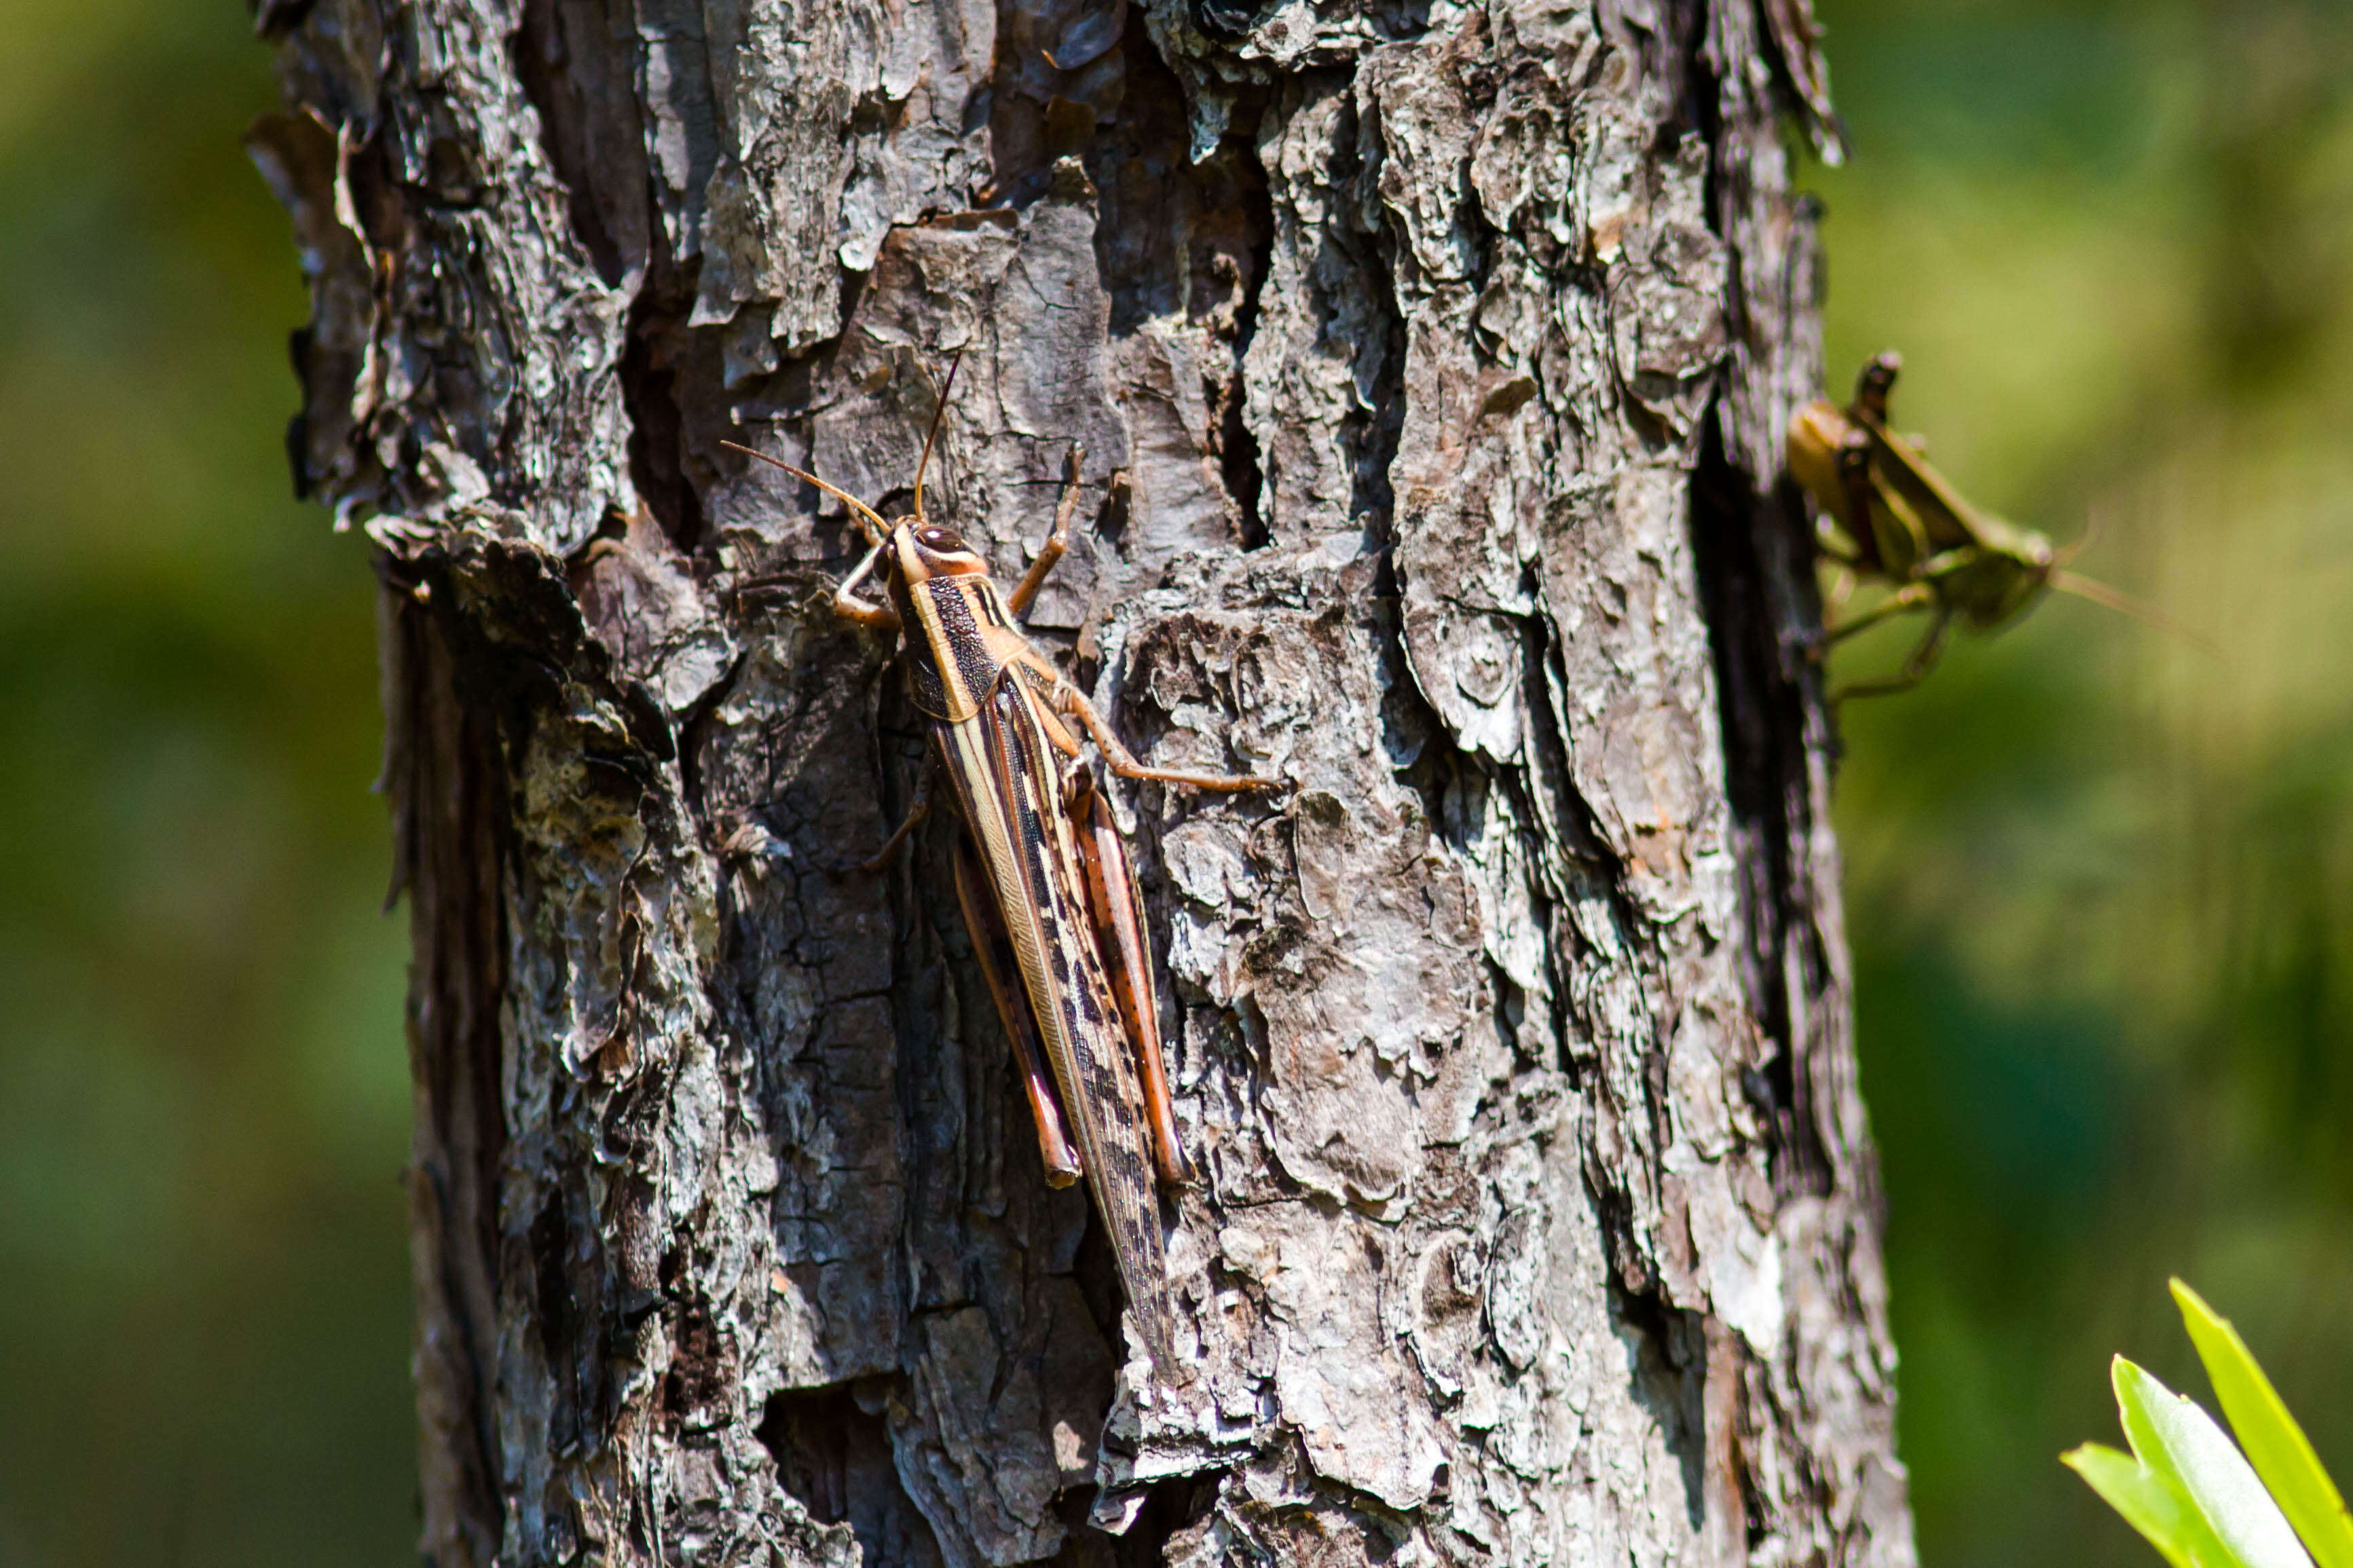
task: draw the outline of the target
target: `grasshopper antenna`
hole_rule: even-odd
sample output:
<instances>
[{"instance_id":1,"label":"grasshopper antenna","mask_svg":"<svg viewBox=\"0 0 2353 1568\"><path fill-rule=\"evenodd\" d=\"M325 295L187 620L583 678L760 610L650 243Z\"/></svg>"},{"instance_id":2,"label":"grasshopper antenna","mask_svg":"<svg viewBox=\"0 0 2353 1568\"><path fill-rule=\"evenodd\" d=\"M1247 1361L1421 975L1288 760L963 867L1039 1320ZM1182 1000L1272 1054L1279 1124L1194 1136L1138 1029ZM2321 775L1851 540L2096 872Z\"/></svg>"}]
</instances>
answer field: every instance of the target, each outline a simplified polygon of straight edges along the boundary
<instances>
[{"instance_id":1,"label":"grasshopper antenna","mask_svg":"<svg viewBox=\"0 0 2353 1568\"><path fill-rule=\"evenodd\" d=\"M920 458L913 484L914 515L920 520L924 516L923 500L924 474L944 416L953 385L965 349L961 346L953 353L949 371L944 383Z\"/></svg>"},{"instance_id":2,"label":"grasshopper antenna","mask_svg":"<svg viewBox=\"0 0 2353 1568\"><path fill-rule=\"evenodd\" d=\"M2096 504L2087 509L2084 531L2076 538L2055 552L2055 563L2063 568L2092 547L2104 530L2108 510L2104 506Z\"/></svg>"},{"instance_id":3,"label":"grasshopper antenna","mask_svg":"<svg viewBox=\"0 0 2353 1568\"><path fill-rule=\"evenodd\" d=\"M871 507L828 482L796 467L737 443L722 440L722 446L770 465L812 486L841 501L857 520L870 544L880 545L888 536L889 525Z\"/></svg>"},{"instance_id":4,"label":"grasshopper antenna","mask_svg":"<svg viewBox=\"0 0 2353 1568\"><path fill-rule=\"evenodd\" d=\"M2051 586L2135 619L2215 658L2221 658L2220 649L2211 641L2158 609L2106 584L2066 570L2067 564L2090 548L2102 532L2107 510L2096 506L2087 511L2084 532L2054 553L2054 568L2047 580Z\"/></svg>"},{"instance_id":5,"label":"grasshopper antenna","mask_svg":"<svg viewBox=\"0 0 2353 1568\"><path fill-rule=\"evenodd\" d=\"M2050 586L2126 616L2184 642L2211 657L2221 658L2220 649L2210 640L2158 610L2105 583L2063 570L2053 570L2049 578Z\"/></svg>"}]
</instances>

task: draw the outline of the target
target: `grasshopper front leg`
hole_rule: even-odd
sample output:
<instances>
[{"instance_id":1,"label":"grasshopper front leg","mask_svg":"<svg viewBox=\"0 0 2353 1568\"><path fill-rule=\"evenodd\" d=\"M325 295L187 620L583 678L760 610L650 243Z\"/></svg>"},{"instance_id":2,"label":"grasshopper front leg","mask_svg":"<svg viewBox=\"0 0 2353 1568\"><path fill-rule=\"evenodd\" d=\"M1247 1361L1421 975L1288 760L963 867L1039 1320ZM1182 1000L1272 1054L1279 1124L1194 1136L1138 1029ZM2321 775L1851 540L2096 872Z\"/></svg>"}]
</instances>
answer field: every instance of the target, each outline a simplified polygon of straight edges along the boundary
<instances>
[{"instance_id":1,"label":"grasshopper front leg","mask_svg":"<svg viewBox=\"0 0 2353 1568\"><path fill-rule=\"evenodd\" d=\"M1866 611L1835 626L1825 627L1819 647L1824 649L1883 621L1930 605L1936 598L1934 587L1925 583L1912 583L1891 594Z\"/></svg>"},{"instance_id":2,"label":"grasshopper front leg","mask_svg":"<svg viewBox=\"0 0 2353 1568\"><path fill-rule=\"evenodd\" d=\"M888 603L877 604L859 597L857 590L860 584L874 572L886 546L879 542L871 548L858 566L836 589L832 602L835 615L856 624L893 634L902 628L897 612Z\"/></svg>"},{"instance_id":3,"label":"grasshopper front leg","mask_svg":"<svg viewBox=\"0 0 2353 1568\"><path fill-rule=\"evenodd\" d=\"M1049 1186L1070 1186L1083 1174L1083 1163L1070 1137L1052 1080L1044 1064L1045 1051L1036 1021L1023 989L1012 941L996 904L994 889L967 836L960 834L955 855L955 880L958 898L982 973L1013 1049L1035 1123Z\"/></svg>"}]
</instances>

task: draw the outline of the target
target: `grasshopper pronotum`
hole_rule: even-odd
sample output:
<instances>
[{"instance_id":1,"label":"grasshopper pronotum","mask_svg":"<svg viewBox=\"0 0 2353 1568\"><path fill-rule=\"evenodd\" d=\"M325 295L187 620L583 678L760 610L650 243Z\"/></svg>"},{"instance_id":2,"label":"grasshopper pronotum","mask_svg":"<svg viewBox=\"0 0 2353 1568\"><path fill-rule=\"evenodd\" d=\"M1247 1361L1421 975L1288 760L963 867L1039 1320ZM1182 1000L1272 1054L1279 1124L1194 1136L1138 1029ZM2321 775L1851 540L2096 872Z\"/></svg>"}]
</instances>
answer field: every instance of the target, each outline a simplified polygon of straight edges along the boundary
<instances>
[{"instance_id":1,"label":"grasshopper pronotum","mask_svg":"<svg viewBox=\"0 0 2353 1568\"><path fill-rule=\"evenodd\" d=\"M1823 398L1794 416L1787 435L1787 460L1790 475L1810 493L1820 511L1816 549L1856 577L1877 580L1892 591L1870 609L1824 631L1825 647L1900 614L1925 608L1930 624L1902 668L1893 677L1845 688L1840 698L1889 694L1915 686L1935 664L1955 617L1977 630L1991 630L2022 614L2048 590L2056 588L2178 632L2167 619L2113 588L2064 569L2082 543L2058 550L2046 536L1975 509L1927 462L1915 442L1888 429L1887 398L1901 366L1900 356L1886 352L1863 366L1852 402L1842 410Z\"/></svg>"},{"instance_id":2,"label":"grasshopper pronotum","mask_svg":"<svg viewBox=\"0 0 2353 1568\"><path fill-rule=\"evenodd\" d=\"M1017 626L1068 545L1082 454L1071 449L1052 531L1018 585L1002 595L981 558L958 534L924 515L923 477L955 374L952 364L914 480L913 512L893 521L817 476L729 442L843 502L872 547L834 593L835 612L855 623L903 636L909 691L929 721L934 749L911 810L871 864L881 864L928 811L932 779L944 770L966 828L955 853L955 887L982 972L1017 1057L1050 1184L1062 1187L1084 1175L1107 1228L1126 1294L1151 1357L1164 1374L1177 1375L1154 1171L1174 1184L1192 1179L1174 1119L1161 1047L1156 994L1133 864L1066 719L1077 720L1117 775L1223 791L1273 787L1268 780L1148 767L1134 758L1085 697ZM888 597L869 600L859 590L879 571Z\"/></svg>"}]
</instances>

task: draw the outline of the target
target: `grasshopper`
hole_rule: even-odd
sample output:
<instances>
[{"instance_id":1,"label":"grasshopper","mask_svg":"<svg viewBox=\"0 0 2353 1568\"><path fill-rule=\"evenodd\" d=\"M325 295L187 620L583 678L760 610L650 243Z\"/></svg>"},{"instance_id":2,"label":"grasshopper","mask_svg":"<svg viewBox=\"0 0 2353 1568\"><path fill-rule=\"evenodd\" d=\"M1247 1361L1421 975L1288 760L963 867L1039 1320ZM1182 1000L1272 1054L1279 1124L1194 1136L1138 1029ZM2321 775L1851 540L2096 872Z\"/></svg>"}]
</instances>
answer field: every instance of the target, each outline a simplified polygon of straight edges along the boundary
<instances>
[{"instance_id":1,"label":"grasshopper","mask_svg":"<svg viewBox=\"0 0 2353 1568\"><path fill-rule=\"evenodd\" d=\"M1259 778L1149 767L1134 757L1082 691L1063 676L1017 625L1068 547L1082 452L1071 451L1051 532L1017 586L1002 594L980 556L953 530L926 518L923 478L955 375L952 364L915 476L913 513L892 521L816 475L728 442L843 503L871 547L833 595L837 615L903 639L907 686L935 742L909 813L868 867L882 867L929 810L934 779L944 772L965 826L955 855L955 889L981 970L1016 1056L1050 1185L1066 1186L1084 1177L1106 1227L1127 1298L1152 1360L1164 1373L1179 1376L1154 1171L1171 1185L1193 1179L1175 1121L1158 1030L1157 999L1134 865L1068 721L1084 729L1114 774L1220 792L1273 787ZM870 599L860 591L879 574L885 595Z\"/></svg>"},{"instance_id":2,"label":"grasshopper","mask_svg":"<svg viewBox=\"0 0 2353 1568\"><path fill-rule=\"evenodd\" d=\"M1793 416L1787 436L1787 467L1819 507L1816 549L1855 578L1877 579L1892 590L1870 609L1824 630L1823 647L1894 616L1924 608L1930 617L1923 637L1895 676L1844 688L1838 698L1891 694L1915 687L1934 667L1954 620L1987 632L2020 616L2051 589L2058 589L2173 630L2167 619L2108 585L2064 570L2082 542L2062 550L2042 534L1973 508L1926 459L1918 442L1888 429L1888 394L1902 366L1899 355L1885 352L1863 366L1852 402L1842 410L1822 398Z\"/></svg>"}]
</instances>

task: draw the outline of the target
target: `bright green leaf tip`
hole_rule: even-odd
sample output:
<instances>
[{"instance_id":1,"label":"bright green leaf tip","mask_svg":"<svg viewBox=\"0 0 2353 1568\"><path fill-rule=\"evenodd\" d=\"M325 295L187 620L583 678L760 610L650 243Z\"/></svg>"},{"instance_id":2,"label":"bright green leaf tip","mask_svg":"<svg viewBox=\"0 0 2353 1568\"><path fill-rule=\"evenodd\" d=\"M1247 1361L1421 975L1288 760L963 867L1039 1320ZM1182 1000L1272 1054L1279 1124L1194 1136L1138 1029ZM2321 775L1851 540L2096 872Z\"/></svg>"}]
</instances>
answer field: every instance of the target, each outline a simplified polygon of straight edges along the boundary
<instances>
[{"instance_id":1,"label":"bright green leaf tip","mask_svg":"<svg viewBox=\"0 0 2353 1568\"><path fill-rule=\"evenodd\" d=\"M2353 1568L2353 1519L2310 1445L2235 1329L2182 1281L2175 1278L2169 1286L2221 1406L2247 1458L2283 1513L2321 1568Z\"/></svg>"},{"instance_id":2,"label":"bright green leaf tip","mask_svg":"<svg viewBox=\"0 0 2353 1568\"><path fill-rule=\"evenodd\" d=\"M2129 1362L2121 1362L2117 1373L2120 1389L2131 1390L2126 1429L2138 1458L2200 1513L2232 1559L2252 1568L2311 1568L2311 1563L2284 1516L2244 1456L2207 1410Z\"/></svg>"},{"instance_id":3,"label":"bright green leaf tip","mask_svg":"<svg viewBox=\"0 0 2353 1568\"><path fill-rule=\"evenodd\" d=\"M2117 1511L2170 1558L2177 1552L2196 1568L2274 1568L2270 1562L2250 1562L2226 1542L2211 1508L2201 1507L2197 1479L2214 1467L2207 1463L2216 1445L2228 1450L2229 1441L2196 1405L2181 1397L2128 1358L2117 1354L2111 1361L2111 1381L2131 1456L2117 1454L2115 1464L2101 1458L2096 1448L2089 1458L2098 1470L2077 1469ZM2245 1484L2259 1490L2250 1471Z\"/></svg>"}]
</instances>

